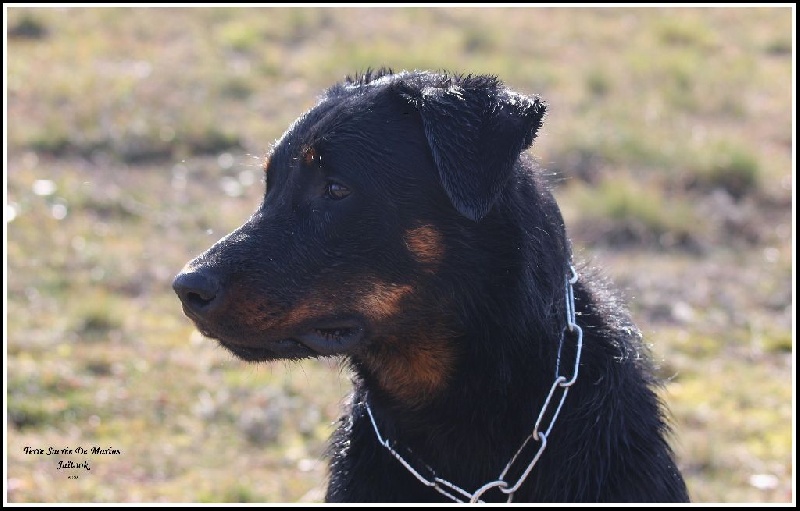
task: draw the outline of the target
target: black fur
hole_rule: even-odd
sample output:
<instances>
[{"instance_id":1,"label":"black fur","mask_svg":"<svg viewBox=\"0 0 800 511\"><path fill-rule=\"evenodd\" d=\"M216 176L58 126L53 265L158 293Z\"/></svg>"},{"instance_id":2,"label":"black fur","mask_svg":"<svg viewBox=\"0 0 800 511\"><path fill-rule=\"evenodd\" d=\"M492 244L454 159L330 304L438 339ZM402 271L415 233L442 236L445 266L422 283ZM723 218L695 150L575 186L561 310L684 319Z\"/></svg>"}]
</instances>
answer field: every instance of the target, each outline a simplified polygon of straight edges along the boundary
<instances>
[{"instance_id":1,"label":"black fur","mask_svg":"<svg viewBox=\"0 0 800 511\"><path fill-rule=\"evenodd\" d=\"M560 211L534 166L520 154L532 144L546 111L542 100L513 93L494 77L380 70L335 85L277 141L267 164L267 191L262 205L246 223L186 266L173 285L198 328L247 360L295 359L325 355L340 356L353 367L355 388L350 408L342 418L332 441L328 502L449 502L445 496L421 483L378 441L365 407L368 400L382 435L426 478L434 473L471 493L497 477L531 431L555 377L558 348L566 322L565 278L569 275L571 252ZM579 268L580 277L575 286L577 321L584 333L579 377L567 397L540 459L513 498L515 502L685 502L689 497L666 438L669 430L663 407L654 391L657 385L639 334L624 309L586 268ZM528 448L507 478L513 484L534 453ZM575 342L567 335L562 360L575 360ZM505 501L506 496L494 488L481 497L488 502Z\"/></svg>"}]
</instances>

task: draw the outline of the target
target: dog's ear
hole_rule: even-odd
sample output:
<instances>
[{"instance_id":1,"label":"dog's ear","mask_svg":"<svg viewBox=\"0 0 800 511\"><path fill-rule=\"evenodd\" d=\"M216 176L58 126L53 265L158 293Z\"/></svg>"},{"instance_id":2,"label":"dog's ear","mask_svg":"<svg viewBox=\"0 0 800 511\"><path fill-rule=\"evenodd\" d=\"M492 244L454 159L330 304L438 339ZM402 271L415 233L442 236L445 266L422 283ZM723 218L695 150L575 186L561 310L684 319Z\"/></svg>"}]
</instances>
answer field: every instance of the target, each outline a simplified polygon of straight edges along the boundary
<instances>
[{"instance_id":1,"label":"dog's ear","mask_svg":"<svg viewBox=\"0 0 800 511\"><path fill-rule=\"evenodd\" d=\"M530 147L543 120L546 106L538 97L527 97L504 88L497 80L489 77L469 77L463 80L448 82L447 86L417 86L414 82L398 84L401 95L419 111L427 139L444 188L456 209L466 217L478 221L487 214L512 175L514 165L521 152Z\"/></svg>"}]
</instances>

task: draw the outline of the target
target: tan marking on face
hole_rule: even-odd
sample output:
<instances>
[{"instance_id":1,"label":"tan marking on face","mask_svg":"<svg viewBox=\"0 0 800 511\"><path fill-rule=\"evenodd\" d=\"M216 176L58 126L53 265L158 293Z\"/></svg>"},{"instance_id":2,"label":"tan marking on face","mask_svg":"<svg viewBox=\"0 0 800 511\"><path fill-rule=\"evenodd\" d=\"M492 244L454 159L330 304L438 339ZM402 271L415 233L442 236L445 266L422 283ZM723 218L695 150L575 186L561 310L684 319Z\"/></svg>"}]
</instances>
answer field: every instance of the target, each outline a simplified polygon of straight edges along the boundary
<instances>
[{"instance_id":1,"label":"tan marking on face","mask_svg":"<svg viewBox=\"0 0 800 511\"><path fill-rule=\"evenodd\" d=\"M442 262L445 252L445 248L442 234L432 226L428 225L423 225L406 231L404 238L407 247L416 261L421 264L430 267L435 267Z\"/></svg>"},{"instance_id":2,"label":"tan marking on face","mask_svg":"<svg viewBox=\"0 0 800 511\"><path fill-rule=\"evenodd\" d=\"M347 304L337 304L336 298L332 296L319 295L315 295L305 299L291 309L285 317L280 322L280 326L290 328L300 324L313 318L328 317L333 316L346 310L346 308L339 308L336 306Z\"/></svg>"},{"instance_id":3,"label":"tan marking on face","mask_svg":"<svg viewBox=\"0 0 800 511\"><path fill-rule=\"evenodd\" d=\"M408 332L407 337L392 337L376 342L365 357L365 361L370 370L376 377L381 388L408 406L417 407L426 403L444 388L452 372L455 362L454 346L452 342L452 334L441 329L426 327L427 328Z\"/></svg>"},{"instance_id":4,"label":"tan marking on face","mask_svg":"<svg viewBox=\"0 0 800 511\"><path fill-rule=\"evenodd\" d=\"M315 318L327 318L338 315L360 314L367 318L380 330L381 324L402 311L401 303L404 298L412 293L413 289L410 285L396 285L379 281L368 281L366 285L353 289L342 288L326 293L322 288L301 299L287 311L277 317L270 318L264 313L266 307L253 300L241 300L236 307L238 315L243 324L262 329L273 328L290 329Z\"/></svg>"},{"instance_id":5,"label":"tan marking on face","mask_svg":"<svg viewBox=\"0 0 800 511\"><path fill-rule=\"evenodd\" d=\"M398 285L376 281L370 285L367 293L362 296L358 302L357 309L374 321L380 321L388 319L402 312L401 306L403 299L411 295L413 291L412 285Z\"/></svg>"}]
</instances>

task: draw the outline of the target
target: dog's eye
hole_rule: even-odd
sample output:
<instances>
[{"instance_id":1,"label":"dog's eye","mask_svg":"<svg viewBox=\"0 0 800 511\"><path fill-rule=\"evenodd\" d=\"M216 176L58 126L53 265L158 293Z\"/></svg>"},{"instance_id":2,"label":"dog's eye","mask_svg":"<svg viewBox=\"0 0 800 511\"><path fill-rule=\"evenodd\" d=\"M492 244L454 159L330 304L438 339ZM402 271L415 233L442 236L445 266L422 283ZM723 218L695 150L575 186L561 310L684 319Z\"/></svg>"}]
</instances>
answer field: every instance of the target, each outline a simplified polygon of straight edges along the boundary
<instances>
[{"instance_id":1,"label":"dog's eye","mask_svg":"<svg viewBox=\"0 0 800 511\"><path fill-rule=\"evenodd\" d=\"M336 200L342 199L348 196L351 192L347 187L339 183L335 182L329 182L326 187L325 192L325 197Z\"/></svg>"}]
</instances>

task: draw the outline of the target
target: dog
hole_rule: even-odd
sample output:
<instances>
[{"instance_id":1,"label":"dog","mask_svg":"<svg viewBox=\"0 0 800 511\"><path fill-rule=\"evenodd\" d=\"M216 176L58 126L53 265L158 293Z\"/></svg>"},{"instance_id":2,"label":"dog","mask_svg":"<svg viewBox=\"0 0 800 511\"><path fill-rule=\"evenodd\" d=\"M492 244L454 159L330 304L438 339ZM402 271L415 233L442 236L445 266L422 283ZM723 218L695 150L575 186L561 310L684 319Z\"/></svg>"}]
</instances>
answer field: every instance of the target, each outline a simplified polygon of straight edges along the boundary
<instances>
[{"instance_id":1,"label":"dog","mask_svg":"<svg viewBox=\"0 0 800 511\"><path fill-rule=\"evenodd\" d=\"M541 98L513 92L494 76L380 69L347 78L329 88L316 105L295 121L274 145L264 165L266 189L263 201L248 221L189 263L172 283L186 313L200 331L248 362L339 357L352 368L354 392L331 440L326 502L687 502L690 498L668 441L670 430L667 413L656 393L659 384L638 331L620 302L588 268L575 269L562 215L537 166L525 155L542 125L547 106Z\"/></svg>"}]
</instances>

